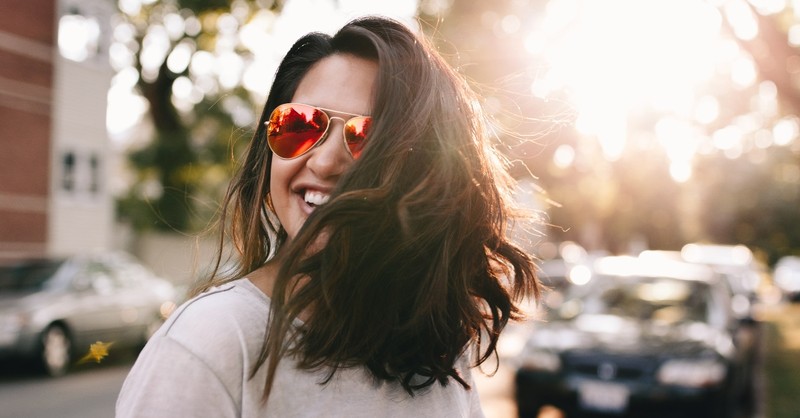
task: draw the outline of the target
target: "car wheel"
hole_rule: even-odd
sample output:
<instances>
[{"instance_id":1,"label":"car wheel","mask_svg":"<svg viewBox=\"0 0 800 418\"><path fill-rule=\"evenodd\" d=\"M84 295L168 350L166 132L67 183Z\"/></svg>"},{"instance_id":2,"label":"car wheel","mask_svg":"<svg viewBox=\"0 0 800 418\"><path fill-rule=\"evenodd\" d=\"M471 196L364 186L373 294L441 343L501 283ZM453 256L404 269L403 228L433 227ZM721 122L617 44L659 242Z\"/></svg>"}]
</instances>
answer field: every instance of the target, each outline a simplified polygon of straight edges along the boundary
<instances>
[{"instance_id":1,"label":"car wheel","mask_svg":"<svg viewBox=\"0 0 800 418\"><path fill-rule=\"evenodd\" d=\"M51 376L60 376L65 374L70 365L72 346L70 339L65 329L61 326L55 325L50 325L42 335L41 358L42 365L46 373Z\"/></svg>"}]
</instances>

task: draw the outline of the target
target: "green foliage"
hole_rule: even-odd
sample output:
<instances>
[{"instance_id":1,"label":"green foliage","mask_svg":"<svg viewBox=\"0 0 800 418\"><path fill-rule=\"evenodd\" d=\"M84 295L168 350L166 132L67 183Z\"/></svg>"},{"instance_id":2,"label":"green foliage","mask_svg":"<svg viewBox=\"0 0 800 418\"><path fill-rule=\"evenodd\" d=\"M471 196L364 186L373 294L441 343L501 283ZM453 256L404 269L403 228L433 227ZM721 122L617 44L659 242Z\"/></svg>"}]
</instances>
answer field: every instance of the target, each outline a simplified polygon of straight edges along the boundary
<instances>
[{"instance_id":1,"label":"green foliage","mask_svg":"<svg viewBox=\"0 0 800 418\"><path fill-rule=\"evenodd\" d=\"M134 181L127 194L118 200L117 213L119 218L130 223L137 230L153 229L168 231L192 232L205 228L215 214L233 169L234 158L241 150L241 137L251 135L234 123L234 113L252 112L250 99L246 91L240 87L229 90L218 85L204 93L202 100L187 109L185 101L178 109L172 88L180 76L194 83L210 81L194 79L187 67L181 70L170 69L166 58L179 44L190 45L193 49L214 52L218 35L215 21L223 14L231 12L232 5L237 5L239 12L247 9L251 13L260 8L274 9L280 6L273 1L215 0L178 0L159 2L145 6L135 15L120 15L122 23L135 30L134 45L124 44L134 57L133 67L141 74L136 87L149 104L148 120L152 123L154 135L145 146L129 151L129 165L134 175ZM145 48L145 37L151 27L158 24L168 28L167 20L193 19L203 25L200 33L173 33L167 38L162 36L161 41L169 43L169 49L155 75L143 67L141 54ZM237 51L246 56L247 51ZM237 18L245 21L246 17Z\"/></svg>"},{"instance_id":2,"label":"green foliage","mask_svg":"<svg viewBox=\"0 0 800 418\"><path fill-rule=\"evenodd\" d=\"M202 101L194 112L198 121L184 129L158 132L156 138L145 147L129 154L129 163L134 167L137 178L128 194L118 202L118 216L130 222L136 230L153 229L167 231L190 232L205 228L216 213L235 164L235 156L239 155L252 132L236 127L228 113L208 101Z\"/></svg>"},{"instance_id":3,"label":"green foliage","mask_svg":"<svg viewBox=\"0 0 800 418\"><path fill-rule=\"evenodd\" d=\"M783 147L773 147L754 154L758 159L743 157L731 159L718 155L705 157L700 166L704 168L699 174L704 178L701 183L703 204L702 221L710 238L716 242L733 244L740 243L765 252L772 264L781 256L792 253L793 249L800 248L800 224L797 219L800 214L800 193L795 176L800 176L800 153Z\"/></svg>"}]
</instances>

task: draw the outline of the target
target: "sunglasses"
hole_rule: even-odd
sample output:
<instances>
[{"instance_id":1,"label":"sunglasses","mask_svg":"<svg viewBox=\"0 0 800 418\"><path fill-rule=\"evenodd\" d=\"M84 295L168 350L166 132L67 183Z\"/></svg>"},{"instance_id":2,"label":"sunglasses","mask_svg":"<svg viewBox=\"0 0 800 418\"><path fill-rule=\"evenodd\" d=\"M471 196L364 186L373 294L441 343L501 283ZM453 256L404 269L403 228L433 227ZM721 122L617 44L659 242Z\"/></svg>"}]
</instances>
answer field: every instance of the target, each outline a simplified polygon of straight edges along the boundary
<instances>
[{"instance_id":1,"label":"sunglasses","mask_svg":"<svg viewBox=\"0 0 800 418\"><path fill-rule=\"evenodd\" d=\"M267 126L267 140L269 147L276 156L285 159L292 159L301 156L323 141L334 118L344 121L343 135L345 148L355 160L359 157L365 144L370 126L372 121L371 117L353 114L296 103L281 104L271 113ZM326 112L333 112L352 117L346 120L339 117L332 117Z\"/></svg>"}]
</instances>

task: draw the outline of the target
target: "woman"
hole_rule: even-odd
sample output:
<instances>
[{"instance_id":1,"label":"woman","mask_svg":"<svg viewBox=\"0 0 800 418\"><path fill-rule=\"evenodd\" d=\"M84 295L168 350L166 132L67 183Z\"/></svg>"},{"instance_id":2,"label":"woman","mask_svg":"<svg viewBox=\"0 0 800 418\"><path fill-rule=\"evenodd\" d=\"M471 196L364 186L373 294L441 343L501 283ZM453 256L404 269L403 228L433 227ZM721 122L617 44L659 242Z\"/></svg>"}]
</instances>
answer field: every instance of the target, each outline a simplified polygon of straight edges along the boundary
<instances>
[{"instance_id":1,"label":"woman","mask_svg":"<svg viewBox=\"0 0 800 418\"><path fill-rule=\"evenodd\" d=\"M123 387L116 406L118 417L135 416L366 416L482 416L470 369L491 357L502 327L519 313L514 297L539 296L531 259L505 237L509 183L503 167L487 142L477 103L464 82L426 43L400 24L389 19L374 17L352 21L332 37L314 32L297 41L281 63L248 152L226 198L223 216L231 226L221 237L231 236L238 253L237 268L230 277L213 279L199 288L195 297L176 311L142 351Z\"/></svg>"}]
</instances>

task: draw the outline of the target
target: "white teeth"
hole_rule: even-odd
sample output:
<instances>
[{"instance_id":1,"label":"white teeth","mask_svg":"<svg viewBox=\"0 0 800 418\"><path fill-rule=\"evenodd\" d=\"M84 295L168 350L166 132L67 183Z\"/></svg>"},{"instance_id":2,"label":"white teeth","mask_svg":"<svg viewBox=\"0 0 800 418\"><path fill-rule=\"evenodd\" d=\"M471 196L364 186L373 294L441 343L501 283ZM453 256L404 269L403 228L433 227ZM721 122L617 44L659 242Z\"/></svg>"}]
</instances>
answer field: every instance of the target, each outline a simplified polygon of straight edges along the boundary
<instances>
[{"instance_id":1,"label":"white teeth","mask_svg":"<svg viewBox=\"0 0 800 418\"><path fill-rule=\"evenodd\" d=\"M328 202L330 198L330 194L326 194L316 191L306 190L304 195L304 199L306 203L312 204L316 206L322 205Z\"/></svg>"}]
</instances>

